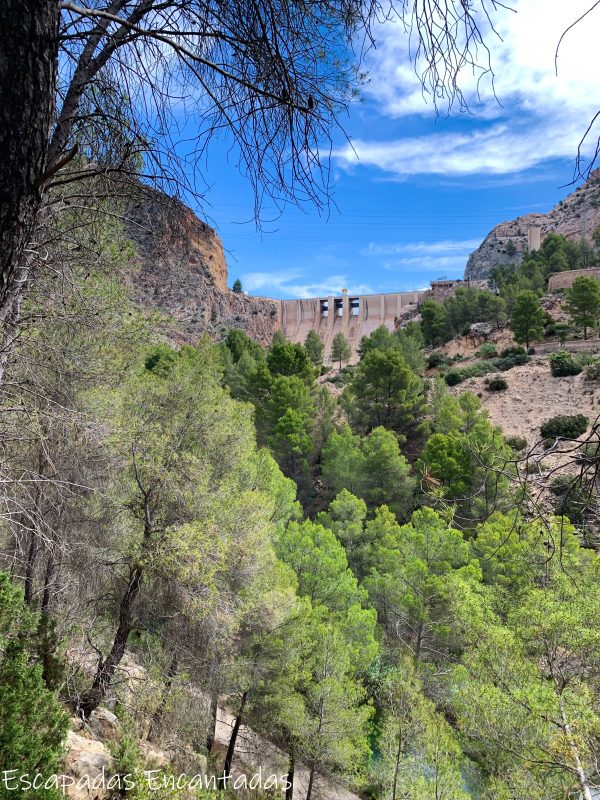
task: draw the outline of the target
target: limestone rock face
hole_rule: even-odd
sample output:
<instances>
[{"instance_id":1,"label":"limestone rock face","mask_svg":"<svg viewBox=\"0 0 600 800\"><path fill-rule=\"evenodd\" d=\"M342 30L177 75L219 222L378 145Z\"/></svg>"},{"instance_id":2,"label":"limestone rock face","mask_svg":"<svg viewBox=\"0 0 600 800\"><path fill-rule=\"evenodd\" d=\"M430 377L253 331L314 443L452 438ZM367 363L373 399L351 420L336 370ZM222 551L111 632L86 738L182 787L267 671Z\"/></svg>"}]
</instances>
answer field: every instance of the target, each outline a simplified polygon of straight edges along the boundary
<instances>
[{"instance_id":1,"label":"limestone rock face","mask_svg":"<svg viewBox=\"0 0 600 800\"><path fill-rule=\"evenodd\" d=\"M72 800L103 800L110 796L110 791L106 788L108 780L114 772L114 762L106 746L100 741L87 738L73 732L69 731L67 735L66 746L65 773L74 779L74 785L67 787L67 796ZM103 775L107 776L105 781L101 780ZM97 788L93 788L95 783Z\"/></svg>"},{"instance_id":2,"label":"limestone rock face","mask_svg":"<svg viewBox=\"0 0 600 800\"><path fill-rule=\"evenodd\" d=\"M103 740L107 740L116 738L119 725L118 719L115 714L103 707L99 707L92 712L88 721L88 726L96 738Z\"/></svg>"},{"instance_id":3,"label":"limestone rock face","mask_svg":"<svg viewBox=\"0 0 600 800\"><path fill-rule=\"evenodd\" d=\"M594 170L586 183L575 190L549 212L545 214L528 214L498 225L488 234L480 246L469 257L465 272L465 279L486 279L492 268L504 264L519 264L528 249L528 234L530 228L539 226L542 241L547 234L552 232L560 234L571 240L578 241L584 238L590 242L594 230L600 223L600 170ZM509 241L515 245L515 252L511 256Z\"/></svg>"},{"instance_id":4,"label":"limestone rock face","mask_svg":"<svg viewBox=\"0 0 600 800\"><path fill-rule=\"evenodd\" d=\"M218 339L231 327L241 328L257 341L267 344L279 326L280 305L278 301L237 294L227 288L227 266L221 241L216 232L180 202L158 192L144 189L131 200L126 214L128 235L137 244L139 255L137 267L129 277L136 301L143 306L157 309L173 317L174 323L169 332L172 338L193 343L204 333Z\"/></svg>"}]
</instances>

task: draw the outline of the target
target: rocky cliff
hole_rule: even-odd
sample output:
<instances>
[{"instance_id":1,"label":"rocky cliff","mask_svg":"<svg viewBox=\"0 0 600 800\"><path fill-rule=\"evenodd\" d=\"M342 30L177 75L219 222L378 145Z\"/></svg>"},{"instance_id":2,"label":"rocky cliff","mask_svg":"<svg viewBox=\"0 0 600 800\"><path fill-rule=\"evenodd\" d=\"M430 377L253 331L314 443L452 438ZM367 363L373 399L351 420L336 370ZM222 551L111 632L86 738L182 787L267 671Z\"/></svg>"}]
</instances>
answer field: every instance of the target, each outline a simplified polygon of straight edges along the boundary
<instances>
[{"instance_id":1,"label":"rocky cliff","mask_svg":"<svg viewBox=\"0 0 600 800\"><path fill-rule=\"evenodd\" d=\"M128 234L138 247L138 263L130 278L135 299L142 306L159 309L173 318L170 334L181 341L193 342L204 332L218 339L230 327L241 328L256 340L264 344L270 341L279 324L279 301L238 295L227 288L227 266L221 241L216 232L180 202L154 191L145 189L138 192L127 208L126 225Z\"/></svg>"},{"instance_id":2,"label":"rocky cliff","mask_svg":"<svg viewBox=\"0 0 600 800\"><path fill-rule=\"evenodd\" d=\"M570 194L549 212L545 214L528 214L498 225L488 234L480 246L469 257L465 272L465 279L485 279L493 267L503 264L519 264L528 249L528 237L530 228L539 227L541 240L550 232L558 233L569 239L578 241L583 238L590 240L594 230L600 223L600 170L596 170L590 176L589 180ZM515 247L515 252L511 254L511 240Z\"/></svg>"}]
</instances>

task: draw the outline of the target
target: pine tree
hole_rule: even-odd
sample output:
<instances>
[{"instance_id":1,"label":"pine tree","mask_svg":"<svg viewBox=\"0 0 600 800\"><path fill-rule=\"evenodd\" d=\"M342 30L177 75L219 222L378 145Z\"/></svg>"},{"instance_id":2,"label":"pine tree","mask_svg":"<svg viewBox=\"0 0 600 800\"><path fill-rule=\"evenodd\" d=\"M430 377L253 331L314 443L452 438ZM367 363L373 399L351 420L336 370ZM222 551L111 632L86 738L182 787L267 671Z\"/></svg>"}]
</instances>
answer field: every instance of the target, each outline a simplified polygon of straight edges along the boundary
<instances>
[{"instance_id":1,"label":"pine tree","mask_svg":"<svg viewBox=\"0 0 600 800\"><path fill-rule=\"evenodd\" d=\"M583 276L579 276L573 283L566 293L565 309L575 324L583 328L584 339L587 339L587 329L595 327L600 317L600 282L594 278Z\"/></svg>"},{"instance_id":2,"label":"pine tree","mask_svg":"<svg viewBox=\"0 0 600 800\"><path fill-rule=\"evenodd\" d=\"M528 349L531 341L542 337L545 318L544 312L540 305L539 300L535 292L528 290L523 290L517 295L516 302L512 313L510 325L516 340L519 343L525 343Z\"/></svg>"},{"instance_id":3,"label":"pine tree","mask_svg":"<svg viewBox=\"0 0 600 800\"><path fill-rule=\"evenodd\" d=\"M16 784L21 776L30 778L39 773L47 779L58 771L57 766L68 725L68 718L52 691L48 690L43 679L42 666L34 662L36 640L37 618L26 608L21 590L13 586L6 573L0 573L0 775L8 775L22 791L23 785ZM60 792L52 788L27 790L27 797L33 800L58 800ZM0 784L0 799L6 800L24 792L9 788L14 785L5 781Z\"/></svg>"},{"instance_id":4,"label":"pine tree","mask_svg":"<svg viewBox=\"0 0 600 800\"><path fill-rule=\"evenodd\" d=\"M316 331L310 330L306 337L304 345L310 359L316 369L320 370L323 362L324 345Z\"/></svg>"},{"instance_id":5,"label":"pine tree","mask_svg":"<svg viewBox=\"0 0 600 800\"><path fill-rule=\"evenodd\" d=\"M232 289L233 293L242 293L243 289L240 279L236 279L233 284Z\"/></svg>"},{"instance_id":6,"label":"pine tree","mask_svg":"<svg viewBox=\"0 0 600 800\"><path fill-rule=\"evenodd\" d=\"M333 362L339 362L339 368L341 371L342 362L350 359L352 352L349 343L342 333L339 333L334 336L332 343L331 358Z\"/></svg>"}]
</instances>

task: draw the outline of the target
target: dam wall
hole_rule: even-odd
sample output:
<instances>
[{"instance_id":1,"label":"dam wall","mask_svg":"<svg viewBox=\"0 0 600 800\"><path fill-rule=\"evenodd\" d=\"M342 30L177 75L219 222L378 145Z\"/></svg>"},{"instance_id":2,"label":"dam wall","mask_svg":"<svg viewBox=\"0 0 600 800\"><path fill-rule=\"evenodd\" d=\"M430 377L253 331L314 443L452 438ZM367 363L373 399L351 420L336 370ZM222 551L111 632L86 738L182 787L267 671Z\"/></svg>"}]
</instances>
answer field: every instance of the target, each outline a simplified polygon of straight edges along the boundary
<instances>
[{"instance_id":1,"label":"dam wall","mask_svg":"<svg viewBox=\"0 0 600 800\"><path fill-rule=\"evenodd\" d=\"M303 343L309 331L313 330L317 332L324 344L324 364L331 364L331 350L333 339L337 333L342 333L348 341L353 353L349 363L355 363L358 359L356 352L362 337L370 334L383 324L392 333L403 321L416 313L420 302L432 293L430 289L409 292L356 296L352 296L345 293L340 296L332 296L299 300L280 300L280 327L287 338L293 343Z\"/></svg>"}]
</instances>

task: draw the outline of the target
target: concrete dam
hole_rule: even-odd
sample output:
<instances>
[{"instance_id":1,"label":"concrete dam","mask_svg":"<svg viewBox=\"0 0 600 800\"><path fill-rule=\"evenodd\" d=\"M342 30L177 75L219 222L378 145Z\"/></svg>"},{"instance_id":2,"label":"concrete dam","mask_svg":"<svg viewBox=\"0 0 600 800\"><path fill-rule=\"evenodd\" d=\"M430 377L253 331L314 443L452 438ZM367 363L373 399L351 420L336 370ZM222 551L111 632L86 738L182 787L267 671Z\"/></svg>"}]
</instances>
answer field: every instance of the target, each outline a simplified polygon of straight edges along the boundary
<instances>
[{"instance_id":1,"label":"concrete dam","mask_svg":"<svg viewBox=\"0 0 600 800\"><path fill-rule=\"evenodd\" d=\"M417 312L419 303L427 296L432 296L435 289L432 283L432 289L386 294L354 296L344 293L340 296L329 296L325 298L280 301L280 328L289 340L294 343L303 343L309 331L315 330L325 345L324 360L326 364L331 363L331 348L333 339L337 333L342 333L348 341L353 353L350 363L354 363L357 359L356 352L362 337L370 334L382 325L392 331Z\"/></svg>"}]
</instances>

